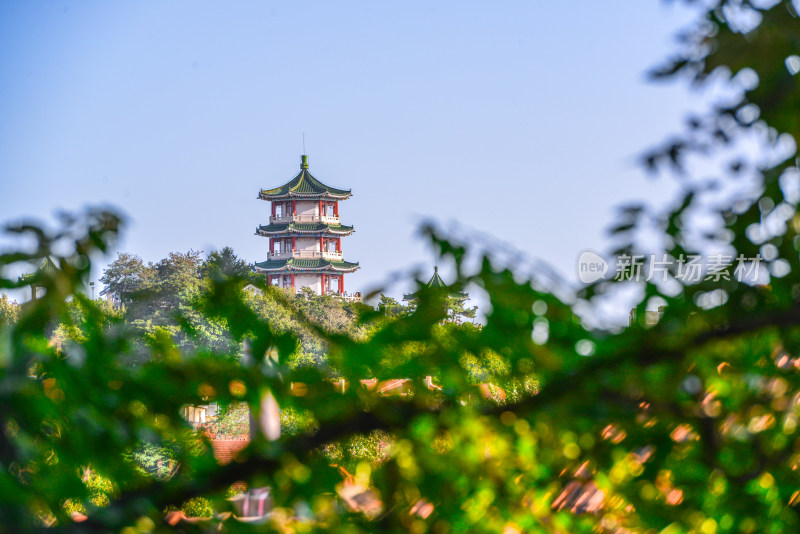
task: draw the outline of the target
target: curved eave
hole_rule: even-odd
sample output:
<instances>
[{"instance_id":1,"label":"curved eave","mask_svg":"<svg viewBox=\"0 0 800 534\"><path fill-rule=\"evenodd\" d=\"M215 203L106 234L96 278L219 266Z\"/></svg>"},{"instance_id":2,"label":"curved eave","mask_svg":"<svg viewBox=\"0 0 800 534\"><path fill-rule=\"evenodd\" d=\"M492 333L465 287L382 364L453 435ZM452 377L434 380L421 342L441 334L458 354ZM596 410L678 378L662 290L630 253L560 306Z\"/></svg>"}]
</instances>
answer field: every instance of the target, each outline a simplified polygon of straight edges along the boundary
<instances>
[{"instance_id":1,"label":"curved eave","mask_svg":"<svg viewBox=\"0 0 800 534\"><path fill-rule=\"evenodd\" d=\"M318 193L297 193L293 192L272 194L265 190L259 191L258 199L269 201L274 201L292 199L307 199L311 200L318 199L345 200L353 195L349 192L342 194L333 194L328 192Z\"/></svg>"},{"instance_id":2,"label":"curved eave","mask_svg":"<svg viewBox=\"0 0 800 534\"><path fill-rule=\"evenodd\" d=\"M61 272L59 269L50 257L46 257L36 272L21 275L17 280L21 283L25 283L29 284L33 282L38 281L42 274L49 276L53 276Z\"/></svg>"},{"instance_id":3,"label":"curved eave","mask_svg":"<svg viewBox=\"0 0 800 534\"><path fill-rule=\"evenodd\" d=\"M351 190L331 186L323 182L312 175L309 170L307 155L302 155L301 159L300 172L290 180L279 187L264 189L260 189L258 198L270 201L290 198L309 199L321 199L326 198L330 199L343 200L351 196Z\"/></svg>"},{"instance_id":4,"label":"curved eave","mask_svg":"<svg viewBox=\"0 0 800 534\"><path fill-rule=\"evenodd\" d=\"M282 260L268 261L253 264L253 268L256 272L261 273L300 272L312 274L337 273L350 273L354 272L360 268L359 264L345 261L313 260L300 260L296 263L291 259L287 260Z\"/></svg>"},{"instance_id":5,"label":"curved eave","mask_svg":"<svg viewBox=\"0 0 800 534\"><path fill-rule=\"evenodd\" d=\"M330 266L332 271L346 273L350 273L354 272L360 268L359 263L352 264L349 262L340 262L343 264L350 264L348 265L337 266L333 261Z\"/></svg>"},{"instance_id":6,"label":"curved eave","mask_svg":"<svg viewBox=\"0 0 800 534\"><path fill-rule=\"evenodd\" d=\"M349 229L339 231L328 226L324 228L309 230L293 227L290 223L285 225L277 225L261 226L257 227L255 234L266 237L274 237L284 235L316 235L345 236L351 235L354 231L354 227L342 227ZM270 226L282 226L283 228L268 229Z\"/></svg>"},{"instance_id":7,"label":"curved eave","mask_svg":"<svg viewBox=\"0 0 800 534\"><path fill-rule=\"evenodd\" d=\"M470 296L466 293L460 292L449 292L446 297L458 300L467 300ZM410 301L415 301L419 299L419 294L417 292L410 294L404 294L402 300L412 302Z\"/></svg>"}]
</instances>

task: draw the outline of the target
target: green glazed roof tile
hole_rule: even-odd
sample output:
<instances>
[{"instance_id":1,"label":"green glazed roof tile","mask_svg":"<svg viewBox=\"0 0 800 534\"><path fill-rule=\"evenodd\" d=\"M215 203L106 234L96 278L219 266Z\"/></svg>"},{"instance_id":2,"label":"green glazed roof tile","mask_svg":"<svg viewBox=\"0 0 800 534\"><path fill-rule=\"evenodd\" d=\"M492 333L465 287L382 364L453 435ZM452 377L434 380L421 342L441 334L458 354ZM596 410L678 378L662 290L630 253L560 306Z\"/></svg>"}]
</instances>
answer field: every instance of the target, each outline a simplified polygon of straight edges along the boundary
<instances>
[{"instance_id":1,"label":"green glazed roof tile","mask_svg":"<svg viewBox=\"0 0 800 534\"><path fill-rule=\"evenodd\" d=\"M37 274L44 273L48 275L52 275L60 272L60 270L48 255L43 261L39 268L35 273L31 273L25 274L19 277L19 281L25 282L33 279Z\"/></svg>"},{"instance_id":2,"label":"green glazed roof tile","mask_svg":"<svg viewBox=\"0 0 800 534\"><path fill-rule=\"evenodd\" d=\"M345 199L351 197L351 190L341 189L326 185L322 182L310 174L308 170L307 159L304 157L300 173L287 183L279 187L271 189L262 189L259 194L259 198L269 200L285 197L318 198L328 198Z\"/></svg>"},{"instance_id":3,"label":"green glazed roof tile","mask_svg":"<svg viewBox=\"0 0 800 534\"><path fill-rule=\"evenodd\" d=\"M292 258L285 260L270 260L255 263L254 266L257 271L261 270L266 271L327 271L352 272L358 269L360 265L356 262L340 261L334 261L322 259L307 259Z\"/></svg>"},{"instance_id":4,"label":"green glazed roof tile","mask_svg":"<svg viewBox=\"0 0 800 534\"><path fill-rule=\"evenodd\" d=\"M438 272L438 266L435 266L434 274L425 286L432 288L447 288L448 286L441 277ZM468 293L455 291L450 291L448 294L449 297L457 299L468 299ZM403 300L408 301L412 301L417 299L418 291L410 294L404 294Z\"/></svg>"},{"instance_id":5,"label":"green glazed roof tile","mask_svg":"<svg viewBox=\"0 0 800 534\"><path fill-rule=\"evenodd\" d=\"M265 233L269 234L290 233L313 233L350 234L354 231L353 226L349 226L333 224L319 223L304 224L294 223L284 223L282 224L272 224L259 226L256 233L261 234Z\"/></svg>"}]
</instances>

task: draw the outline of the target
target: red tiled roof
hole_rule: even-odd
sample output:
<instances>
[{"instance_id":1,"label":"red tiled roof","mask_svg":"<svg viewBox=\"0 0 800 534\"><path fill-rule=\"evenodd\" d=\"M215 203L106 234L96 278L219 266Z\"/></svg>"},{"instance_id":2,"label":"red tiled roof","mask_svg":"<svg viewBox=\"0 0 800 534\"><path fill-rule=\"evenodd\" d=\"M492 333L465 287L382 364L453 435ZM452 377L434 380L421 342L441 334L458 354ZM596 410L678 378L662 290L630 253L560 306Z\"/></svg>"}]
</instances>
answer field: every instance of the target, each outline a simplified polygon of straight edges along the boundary
<instances>
[{"instance_id":1,"label":"red tiled roof","mask_svg":"<svg viewBox=\"0 0 800 534\"><path fill-rule=\"evenodd\" d=\"M590 481L585 483L578 480L573 480L567 484L561 493L552 504L553 510L568 510L574 514L593 513L597 512L602 508L604 501L604 492L598 489L594 482Z\"/></svg>"},{"instance_id":2,"label":"red tiled roof","mask_svg":"<svg viewBox=\"0 0 800 534\"><path fill-rule=\"evenodd\" d=\"M367 389L371 391L378 384L378 380L374 378L372 379L364 379L360 380L361 385L365 387Z\"/></svg>"},{"instance_id":3,"label":"red tiled roof","mask_svg":"<svg viewBox=\"0 0 800 534\"><path fill-rule=\"evenodd\" d=\"M406 395L412 384L405 385L410 381L407 379L391 379L380 383L378 386L378 392L380 395L393 394Z\"/></svg>"},{"instance_id":4,"label":"red tiled roof","mask_svg":"<svg viewBox=\"0 0 800 534\"><path fill-rule=\"evenodd\" d=\"M249 443L249 439L233 440L221 440L213 439L211 442L213 449L214 456L220 464L226 464L232 461L240 451L246 447Z\"/></svg>"}]
</instances>

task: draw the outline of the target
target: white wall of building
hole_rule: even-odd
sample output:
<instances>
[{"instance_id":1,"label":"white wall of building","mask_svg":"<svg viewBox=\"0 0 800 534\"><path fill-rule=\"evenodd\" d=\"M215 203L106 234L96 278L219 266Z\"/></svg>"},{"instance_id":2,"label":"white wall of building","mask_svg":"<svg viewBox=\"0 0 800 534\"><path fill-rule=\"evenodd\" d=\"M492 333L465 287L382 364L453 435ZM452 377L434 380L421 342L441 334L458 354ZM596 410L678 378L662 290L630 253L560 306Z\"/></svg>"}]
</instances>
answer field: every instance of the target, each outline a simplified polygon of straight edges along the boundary
<instances>
[{"instance_id":1,"label":"white wall of building","mask_svg":"<svg viewBox=\"0 0 800 534\"><path fill-rule=\"evenodd\" d=\"M295 250L298 251L315 252L319 251L319 237L297 237L295 243Z\"/></svg>"},{"instance_id":2,"label":"white wall of building","mask_svg":"<svg viewBox=\"0 0 800 534\"><path fill-rule=\"evenodd\" d=\"M296 215L315 216L319 216L319 205L318 201L297 201L296 208Z\"/></svg>"},{"instance_id":3,"label":"white wall of building","mask_svg":"<svg viewBox=\"0 0 800 534\"><path fill-rule=\"evenodd\" d=\"M300 291L302 287L308 287L317 294L321 294L321 279L320 275L314 274L295 274L295 287L296 291Z\"/></svg>"}]
</instances>

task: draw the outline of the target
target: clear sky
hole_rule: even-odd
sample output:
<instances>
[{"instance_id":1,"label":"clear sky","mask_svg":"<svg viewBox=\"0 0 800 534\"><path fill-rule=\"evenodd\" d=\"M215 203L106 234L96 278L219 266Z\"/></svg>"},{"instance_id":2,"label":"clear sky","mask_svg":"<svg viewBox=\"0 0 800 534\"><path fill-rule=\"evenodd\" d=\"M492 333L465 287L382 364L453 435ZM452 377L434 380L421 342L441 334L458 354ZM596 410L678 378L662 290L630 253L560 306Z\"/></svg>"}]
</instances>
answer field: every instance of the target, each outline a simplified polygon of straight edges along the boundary
<instances>
[{"instance_id":1,"label":"clear sky","mask_svg":"<svg viewBox=\"0 0 800 534\"><path fill-rule=\"evenodd\" d=\"M31 216L49 219L56 210L110 202L131 217L121 248L155 262L171 251L210 250L228 245L248 261L264 261L268 240L253 235L256 225L267 222L269 204L255 199L259 188L279 186L298 173L304 131L311 173L328 184L353 189L354 197L340 206L344 224L353 224L357 232L342 242L346 260L361 262L361 271L346 278L346 290L369 290L394 271L422 267L432 271L432 253L415 233L423 218L455 222L494 235L529 256L547 261L571 278L577 253L586 248L603 249L616 204L638 198L662 205L674 189L669 180L650 181L636 164L637 154L679 129L687 110L699 103L684 86L648 84L644 71L669 55L676 32L692 18L679 4L650 0L590 0L467 2L66 1L0 2L0 220ZM397 297L410 285L398 284L389 291Z\"/></svg>"}]
</instances>

